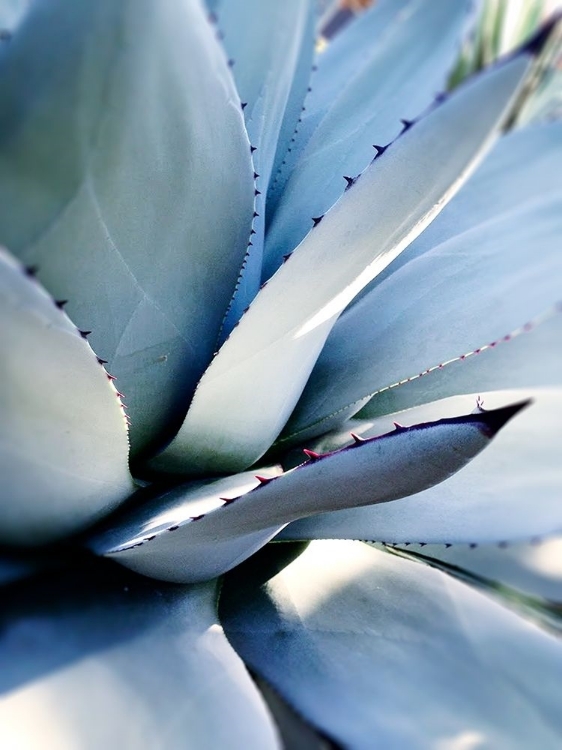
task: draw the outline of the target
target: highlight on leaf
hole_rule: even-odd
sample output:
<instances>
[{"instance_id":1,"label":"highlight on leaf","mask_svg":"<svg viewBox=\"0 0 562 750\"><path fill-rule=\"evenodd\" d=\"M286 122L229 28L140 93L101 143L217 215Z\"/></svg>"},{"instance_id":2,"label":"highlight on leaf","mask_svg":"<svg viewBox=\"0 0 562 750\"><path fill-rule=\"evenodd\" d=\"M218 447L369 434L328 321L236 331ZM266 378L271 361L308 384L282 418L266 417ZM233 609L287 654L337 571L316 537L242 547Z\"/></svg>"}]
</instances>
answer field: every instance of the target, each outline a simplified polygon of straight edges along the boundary
<instances>
[{"instance_id":1,"label":"highlight on leaf","mask_svg":"<svg viewBox=\"0 0 562 750\"><path fill-rule=\"evenodd\" d=\"M16 748L192 748L372 747L374 740L392 748L559 747L560 567L556 562L562 530L562 320L560 302L562 215L562 137L556 65L562 50L562 19L545 13L547 3L494 0L378 0L372 3L304 0L0 0L0 244L0 379L0 694L1 743Z\"/></svg>"}]
</instances>

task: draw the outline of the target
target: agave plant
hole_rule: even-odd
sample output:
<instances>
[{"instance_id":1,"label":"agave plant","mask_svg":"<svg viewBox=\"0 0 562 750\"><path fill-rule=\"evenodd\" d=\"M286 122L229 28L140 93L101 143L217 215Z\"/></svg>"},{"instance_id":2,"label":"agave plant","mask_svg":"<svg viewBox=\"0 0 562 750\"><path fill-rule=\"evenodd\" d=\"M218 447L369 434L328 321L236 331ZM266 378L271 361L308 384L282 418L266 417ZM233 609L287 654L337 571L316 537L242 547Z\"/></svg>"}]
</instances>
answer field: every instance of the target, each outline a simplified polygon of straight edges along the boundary
<instances>
[{"instance_id":1,"label":"agave plant","mask_svg":"<svg viewBox=\"0 0 562 750\"><path fill-rule=\"evenodd\" d=\"M557 27L553 21L515 52L442 94L476 16L469 0L382 0L349 24L315 57L316 1L213 0L1 0L0 10L0 242L1 361L0 406L2 649L2 748L279 747L284 703L332 742L348 747L559 747L562 726L559 708L562 646L556 632L561 583L549 561L560 548L560 299L562 216L562 126L554 121L501 135L526 101L537 58Z\"/></svg>"}]
</instances>

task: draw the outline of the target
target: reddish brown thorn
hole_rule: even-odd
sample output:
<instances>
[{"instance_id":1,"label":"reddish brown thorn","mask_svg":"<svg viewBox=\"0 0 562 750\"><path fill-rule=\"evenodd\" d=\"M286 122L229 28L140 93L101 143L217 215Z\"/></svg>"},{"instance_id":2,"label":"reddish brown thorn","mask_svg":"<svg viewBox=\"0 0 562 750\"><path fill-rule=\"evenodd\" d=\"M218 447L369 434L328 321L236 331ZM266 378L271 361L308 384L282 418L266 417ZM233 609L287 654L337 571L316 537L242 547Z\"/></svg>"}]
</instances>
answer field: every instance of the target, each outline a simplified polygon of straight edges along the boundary
<instances>
[{"instance_id":1,"label":"reddish brown thorn","mask_svg":"<svg viewBox=\"0 0 562 750\"><path fill-rule=\"evenodd\" d=\"M261 485L265 485L271 483L269 482L273 481L274 477L267 477L260 475L255 475L255 478L259 481Z\"/></svg>"},{"instance_id":2,"label":"reddish brown thorn","mask_svg":"<svg viewBox=\"0 0 562 750\"><path fill-rule=\"evenodd\" d=\"M306 455L309 461L315 461L321 458L321 454L318 453L314 451L307 449L303 449L304 454Z\"/></svg>"},{"instance_id":3,"label":"reddish brown thorn","mask_svg":"<svg viewBox=\"0 0 562 750\"><path fill-rule=\"evenodd\" d=\"M179 525L175 525L168 528L167 531L174 531L178 529L179 527Z\"/></svg>"},{"instance_id":4,"label":"reddish brown thorn","mask_svg":"<svg viewBox=\"0 0 562 750\"><path fill-rule=\"evenodd\" d=\"M204 518L204 514L200 514L202 515L195 516L190 518L191 521L198 521Z\"/></svg>"},{"instance_id":5,"label":"reddish brown thorn","mask_svg":"<svg viewBox=\"0 0 562 750\"><path fill-rule=\"evenodd\" d=\"M108 363L108 361L102 359L98 357L97 356L97 360L99 364L103 366L104 365Z\"/></svg>"},{"instance_id":6,"label":"reddish brown thorn","mask_svg":"<svg viewBox=\"0 0 562 750\"><path fill-rule=\"evenodd\" d=\"M406 427L398 422L394 421L393 424L396 431L406 430Z\"/></svg>"},{"instance_id":7,"label":"reddish brown thorn","mask_svg":"<svg viewBox=\"0 0 562 750\"><path fill-rule=\"evenodd\" d=\"M356 434L352 432L350 434L356 444L361 444L365 442L366 442L365 439Z\"/></svg>"},{"instance_id":8,"label":"reddish brown thorn","mask_svg":"<svg viewBox=\"0 0 562 750\"><path fill-rule=\"evenodd\" d=\"M55 300L55 304L58 309L62 310L64 307L68 302L68 300Z\"/></svg>"},{"instance_id":9,"label":"reddish brown thorn","mask_svg":"<svg viewBox=\"0 0 562 750\"><path fill-rule=\"evenodd\" d=\"M82 338L85 339L93 332L91 331L79 330L79 332Z\"/></svg>"},{"instance_id":10,"label":"reddish brown thorn","mask_svg":"<svg viewBox=\"0 0 562 750\"><path fill-rule=\"evenodd\" d=\"M322 220L323 219L323 215L322 215L318 217L312 217L313 224L313 228L317 226Z\"/></svg>"}]
</instances>

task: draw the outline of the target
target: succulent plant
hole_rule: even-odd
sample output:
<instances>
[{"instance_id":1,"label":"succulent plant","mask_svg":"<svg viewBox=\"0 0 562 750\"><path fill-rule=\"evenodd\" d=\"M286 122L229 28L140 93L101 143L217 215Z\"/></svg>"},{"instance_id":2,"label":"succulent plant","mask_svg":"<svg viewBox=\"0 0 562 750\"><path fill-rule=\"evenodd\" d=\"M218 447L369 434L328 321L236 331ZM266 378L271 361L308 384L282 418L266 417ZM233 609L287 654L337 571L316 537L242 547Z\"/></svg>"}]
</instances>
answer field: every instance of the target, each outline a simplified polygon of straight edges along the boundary
<instances>
[{"instance_id":1,"label":"succulent plant","mask_svg":"<svg viewBox=\"0 0 562 750\"><path fill-rule=\"evenodd\" d=\"M538 58L558 26L554 19L515 52L443 93L476 14L470 0L382 0L348 25L316 56L316 0L119 0L0 0L0 240L7 249L0 254L0 461L1 690L2 748L184 748L310 746L448 748L560 746L562 645L558 638L561 584L552 562L560 552L561 317L562 125L553 121L502 134L527 101ZM285 703L324 737L289 736Z\"/></svg>"}]
</instances>

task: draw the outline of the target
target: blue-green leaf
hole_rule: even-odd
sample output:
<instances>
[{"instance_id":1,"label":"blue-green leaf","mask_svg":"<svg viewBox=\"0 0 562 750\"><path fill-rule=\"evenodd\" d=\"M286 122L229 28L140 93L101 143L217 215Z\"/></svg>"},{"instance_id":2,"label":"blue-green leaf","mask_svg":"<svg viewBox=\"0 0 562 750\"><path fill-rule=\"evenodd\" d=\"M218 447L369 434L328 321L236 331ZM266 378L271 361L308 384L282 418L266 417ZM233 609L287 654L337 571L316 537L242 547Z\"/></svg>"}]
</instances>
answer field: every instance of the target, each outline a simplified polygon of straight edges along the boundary
<instances>
[{"instance_id":1,"label":"blue-green leaf","mask_svg":"<svg viewBox=\"0 0 562 750\"><path fill-rule=\"evenodd\" d=\"M517 133L501 141L493 155L421 237L407 250L401 266L354 305L336 323L284 434L301 440L325 431L338 422L359 409L362 399L409 378L415 380L430 367L433 374L418 386L423 389L431 379L437 389L445 363L470 356L487 348L505 348L541 314L551 310L562 298L559 280L562 276L562 256L559 250L559 238L562 232L562 148L562 127L558 124ZM475 390L538 384L509 382L509 373L498 365L495 370L496 382L482 382L473 372L473 384L463 391L464 380L453 392L434 391L433 398ZM560 344L553 338L552 351L562 357ZM520 363L519 375L530 367L531 361ZM465 375L461 367L454 369L455 374Z\"/></svg>"},{"instance_id":2,"label":"blue-green leaf","mask_svg":"<svg viewBox=\"0 0 562 750\"><path fill-rule=\"evenodd\" d=\"M270 683L301 715L343 747L371 750L374 737L378 747L419 749L471 747L518 748L539 746L551 750L558 748L562 725L559 703L562 645L559 639L543 631L478 592L440 572L358 543L315 542L297 559L262 588L250 588L237 597L237 590L224 600L222 612L227 636L251 668Z\"/></svg>"},{"instance_id":3,"label":"blue-green leaf","mask_svg":"<svg viewBox=\"0 0 562 750\"><path fill-rule=\"evenodd\" d=\"M259 0L222 0L215 8L219 32L233 67L233 73L243 108L246 125L252 146L256 193L253 233L237 287L221 332L221 342L228 335L260 288L264 244L265 200L277 150L285 148L296 124L295 107L300 111L310 76L314 43L315 0L286 0L282 3Z\"/></svg>"},{"instance_id":4,"label":"blue-green leaf","mask_svg":"<svg viewBox=\"0 0 562 750\"><path fill-rule=\"evenodd\" d=\"M48 542L83 528L117 507L134 489L128 466L128 447L126 417L116 389L85 339L85 332L80 332L56 303L24 269L4 252L0 251L0 470L0 542L32 544Z\"/></svg>"},{"instance_id":5,"label":"blue-green leaf","mask_svg":"<svg viewBox=\"0 0 562 750\"><path fill-rule=\"evenodd\" d=\"M560 488L562 484L562 468L559 458L559 447L562 442L562 390L525 390L519 391L498 391L481 395L485 408L492 408L524 398L532 398L532 404L508 424L486 450L446 482L404 500L366 508L346 510L296 522L283 531L283 537L288 539L339 538L356 538L393 543L494 543L530 540L562 532L562 506L560 502ZM361 424L358 420L345 426L364 436L387 432L395 419L406 425L422 420L448 416L470 407L476 399L475 395L454 397ZM312 446L318 450L332 449L343 442L336 435Z\"/></svg>"},{"instance_id":6,"label":"blue-green leaf","mask_svg":"<svg viewBox=\"0 0 562 750\"><path fill-rule=\"evenodd\" d=\"M494 346L486 345L477 352L464 352L441 367L437 366L424 371L409 381L400 381L395 387L382 389L358 412L357 417L369 419L458 394L469 393L477 388L481 392L492 390L560 385L562 377L562 306L560 304L515 330ZM334 424L339 422L339 415L334 415ZM350 409L349 416L356 411L355 407Z\"/></svg>"},{"instance_id":7,"label":"blue-green leaf","mask_svg":"<svg viewBox=\"0 0 562 750\"><path fill-rule=\"evenodd\" d=\"M412 553L448 570L452 569L458 576L476 577L476 586L481 579L491 586L506 586L519 594L542 600L543 605L562 605L562 536L558 535L544 539L535 539L531 542L523 542L501 546L491 544L475 545L425 545L413 544L401 548L408 554Z\"/></svg>"},{"instance_id":8,"label":"blue-green leaf","mask_svg":"<svg viewBox=\"0 0 562 750\"><path fill-rule=\"evenodd\" d=\"M149 501L142 505L142 495L126 515L113 521L110 528L93 539L89 545L96 553L106 555L142 574L179 582L199 581L219 575L250 556L292 520L345 507L355 507L387 502L413 494L444 480L457 471L488 445L491 439L525 404L515 404L504 409L416 425L408 429L398 426L383 436L364 441L358 438L350 447L323 455L307 451L308 462L279 476L277 470L242 473L216 481L183 485L162 493L148 491Z\"/></svg>"},{"instance_id":9,"label":"blue-green leaf","mask_svg":"<svg viewBox=\"0 0 562 750\"><path fill-rule=\"evenodd\" d=\"M262 700L240 660L226 640L215 611L216 583L193 587L157 586L115 569L102 567L98 572L80 569L22 585L3 595L0 653L2 668L0 676L2 743L5 748L56 748L62 750L113 748L150 748L162 750L190 747L205 750L221 747L261 747L271 750L280 748L275 729Z\"/></svg>"},{"instance_id":10,"label":"blue-green leaf","mask_svg":"<svg viewBox=\"0 0 562 750\"><path fill-rule=\"evenodd\" d=\"M274 214L268 222L264 274L267 279L281 264L283 256L294 248L309 231L312 217L322 216L342 194L346 186L345 175L353 179L368 166L374 154L373 143L385 147L402 129L401 118L413 119L418 116L444 87L449 70L456 56L470 4L467 0L412 0L408 1L380 0L369 13L363 14L338 36L318 58L319 69L311 82L311 92L305 103L306 107L290 156L298 155L295 165L291 158L286 165L292 167L285 182L281 174L277 179L276 188L284 187Z\"/></svg>"},{"instance_id":11,"label":"blue-green leaf","mask_svg":"<svg viewBox=\"0 0 562 750\"><path fill-rule=\"evenodd\" d=\"M430 223L461 185L495 137L531 64L531 55L524 53L470 82L408 130L371 165L318 224L258 296L202 377L186 418L176 438L152 464L157 469L179 473L236 471L253 464L269 447L289 417L331 329L340 314L358 292L382 270Z\"/></svg>"},{"instance_id":12,"label":"blue-green leaf","mask_svg":"<svg viewBox=\"0 0 562 750\"><path fill-rule=\"evenodd\" d=\"M91 342L100 356L107 360L126 397L132 420L132 445L134 453L161 443L182 420L195 384L211 358L218 331L239 272L249 236L254 198L249 144L228 63L197 0L99 0L32 2L9 42L0 49L0 239L25 263L39 266L39 278L56 298L69 299L68 311L79 327L92 331Z\"/></svg>"}]
</instances>

